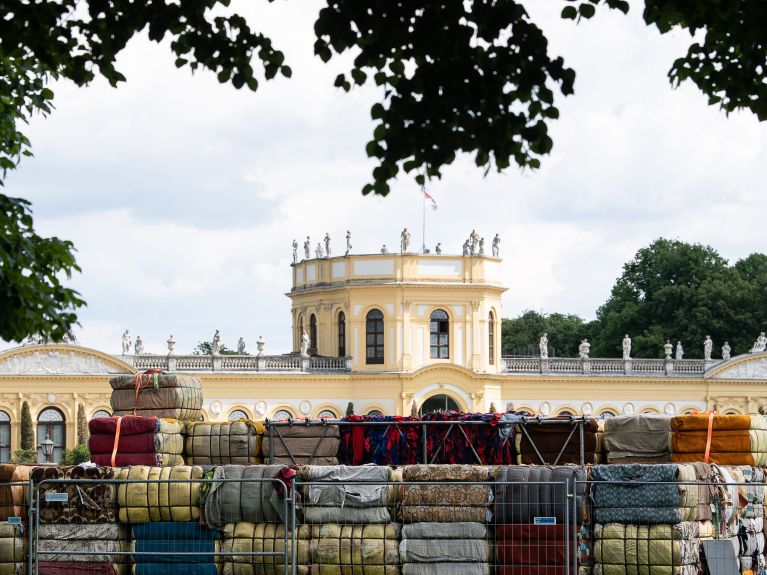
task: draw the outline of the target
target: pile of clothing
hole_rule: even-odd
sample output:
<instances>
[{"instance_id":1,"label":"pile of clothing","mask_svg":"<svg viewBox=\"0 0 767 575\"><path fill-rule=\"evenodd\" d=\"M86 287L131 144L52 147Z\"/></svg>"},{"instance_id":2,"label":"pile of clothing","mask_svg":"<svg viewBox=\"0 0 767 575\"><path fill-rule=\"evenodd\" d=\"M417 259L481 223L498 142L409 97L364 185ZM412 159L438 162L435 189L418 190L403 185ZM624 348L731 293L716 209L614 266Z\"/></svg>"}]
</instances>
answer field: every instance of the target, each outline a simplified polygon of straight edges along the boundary
<instances>
[{"instance_id":1,"label":"pile of clothing","mask_svg":"<svg viewBox=\"0 0 767 575\"><path fill-rule=\"evenodd\" d=\"M27 465L5 464L0 464L0 521L5 521L10 517L19 517L26 518L28 511L28 481L32 467Z\"/></svg>"},{"instance_id":2,"label":"pile of clothing","mask_svg":"<svg viewBox=\"0 0 767 575\"><path fill-rule=\"evenodd\" d=\"M340 434L338 425L329 424L317 425L307 425L308 420L291 420L288 425L272 425L268 421L262 445L262 451L264 460L272 464L277 463L291 465L338 465L338 454L340 442Z\"/></svg>"},{"instance_id":3,"label":"pile of clothing","mask_svg":"<svg viewBox=\"0 0 767 575\"><path fill-rule=\"evenodd\" d=\"M421 421L417 417L365 415L349 415L342 420L358 424L368 423L372 425L340 426L340 445L338 455L339 462L348 465L361 465L372 463L379 465L402 465L413 464L418 461L421 447L422 426L406 423Z\"/></svg>"},{"instance_id":4,"label":"pile of clothing","mask_svg":"<svg viewBox=\"0 0 767 575\"><path fill-rule=\"evenodd\" d=\"M430 463L439 464L478 464L483 465L512 464L514 459L513 442L509 441L499 433L499 422L505 414L493 413L484 414L478 413L466 413L454 411L443 411L424 414L420 420L428 422L482 422L473 424L452 426L443 423L438 425L426 425L427 458Z\"/></svg>"},{"instance_id":5,"label":"pile of clothing","mask_svg":"<svg viewBox=\"0 0 767 575\"><path fill-rule=\"evenodd\" d=\"M238 522L226 524L221 534L220 551L221 575L285 575L285 556L287 551L288 564L292 554L292 532L286 532L283 523L264 523ZM298 527L296 537L296 559L298 575L308 575L310 562L310 527L302 525ZM279 555L250 555L254 553L276 553Z\"/></svg>"},{"instance_id":6,"label":"pile of clothing","mask_svg":"<svg viewBox=\"0 0 767 575\"><path fill-rule=\"evenodd\" d=\"M263 423L244 420L229 422L189 422L186 426L185 453L186 464L193 465L261 464L261 449L264 427Z\"/></svg>"},{"instance_id":7,"label":"pile of clothing","mask_svg":"<svg viewBox=\"0 0 767 575\"><path fill-rule=\"evenodd\" d=\"M155 521L175 521L180 522L197 521L200 517L200 502L201 484L199 480L203 477L203 469L197 466L154 467L141 466L118 469L115 479L132 481L117 484L118 520L123 523L142 523Z\"/></svg>"},{"instance_id":8,"label":"pile of clothing","mask_svg":"<svg viewBox=\"0 0 767 575\"><path fill-rule=\"evenodd\" d=\"M115 468L90 465L80 465L63 467L47 466L38 466L31 469L30 476L36 484L41 484L37 490L39 494L39 509L40 521L47 523L69 523L74 524L97 523L112 523L116 521L116 489L114 483L87 483L91 481L104 480L111 481L115 475ZM66 501L57 501L48 497L48 493L67 493ZM75 480L71 483L51 483L46 480L65 480L67 479ZM81 479L86 482L78 483Z\"/></svg>"},{"instance_id":9,"label":"pile of clothing","mask_svg":"<svg viewBox=\"0 0 767 575\"><path fill-rule=\"evenodd\" d=\"M672 417L667 415L643 414L629 416L625 415L612 417L604 421L604 448L607 453L607 462L619 464L638 463L654 464L671 462L671 442L672 434L670 425Z\"/></svg>"},{"instance_id":10,"label":"pile of clothing","mask_svg":"<svg viewBox=\"0 0 767 575\"><path fill-rule=\"evenodd\" d=\"M700 461L725 465L767 466L767 418L762 415L722 415L711 412L692 415L683 415L672 418L670 424L672 431L672 460L679 463Z\"/></svg>"},{"instance_id":11,"label":"pile of clothing","mask_svg":"<svg viewBox=\"0 0 767 575\"><path fill-rule=\"evenodd\" d=\"M166 522L162 521L133 525L131 546L134 575L217 575L217 561L214 553L218 551L218 543L219 533L193 521L179 522L180 521Z\"/></svg>"},{"instance_id":12,"label":"pile of clothing","mask_svg":"<svg viewBox=\"0 0 767 575\"><path fill-rule=\"evenodd\" d=\"M120 467L131 465L172 466L184 464L183 454L184 444L184 423L179 420L127 415L122 417L94 418L89 421L90 436L88 442L92 462L104 466Z\"/></svg>"},{"instance_id":13,"label":"pile of clothing","mask_svg":"<svg viewBox=\"0 0 767 575\"><path fill-rule=\"evenodd\" d=\"M28 537L22 531L22 527L19 525L10 524L6 522L0 522L0 575L17 575L24 572L27 552L27 547Z\"/></svg>"},{"instance_id":14,"label":"pile of clothing","mask_svg":"<svg viewBox=\"0 0 767 575\"><path fill-rule=\"evenodd\" d=\"M597 438L598 424L595 419L582 420L568 416L557 416L544 421L557 421L561 423L544 423L540 418L530 418L519 424L515 439L515 444L517 456L516 464L550 464L554 465L575 464L593 464L595 460L595 454L597 450ZM581 462L581 446L579 425L583 425L583 462Z\"/></svg>"},{"instance_id":15,"label":"pile of clothing","mask_svg":"<svg viewBox=\"0 0 767 575\"><path fill-rule=\"evenodd\" d=\"M111 379L109 383L112 389L111 400L112 411L115 416L133 415L150 416L188 421L199 421L203 402L203 393L200 379L189 375L173 373L166 373L156 369L131 375L118 376Z\"/></svg>"},{"instance_id":16,"label":"pile of clothing","mask_svg":"<svg viewBox=\"0 0 767 575\"><path fill-rule=\"evenodd\" d=\"M38 570L41 575L93 574L106 575L126 575L127 557L118 553L129 551L128 532L126 526L112 522L107 523L63 524L58 523L40 524L37 533L38 541L37 546Z\"/></svg>"},{"instance_id":17,"label":"pile of clothing","mask_svg":"<svg viewBox=\"0 0 767 575\"><path fill-rule=\"evenodd\" d=\"M745 575L761 574L766 567L764 554L765 548L764 521L764 489L765 471L761 468L746 466L736 466L732 467L717 467L725 486L726 493L719 494L719 499L726 502L725 511L718 516L721 535L732 541L739 560L741 573Z\"/></svg>"}]
</instances>

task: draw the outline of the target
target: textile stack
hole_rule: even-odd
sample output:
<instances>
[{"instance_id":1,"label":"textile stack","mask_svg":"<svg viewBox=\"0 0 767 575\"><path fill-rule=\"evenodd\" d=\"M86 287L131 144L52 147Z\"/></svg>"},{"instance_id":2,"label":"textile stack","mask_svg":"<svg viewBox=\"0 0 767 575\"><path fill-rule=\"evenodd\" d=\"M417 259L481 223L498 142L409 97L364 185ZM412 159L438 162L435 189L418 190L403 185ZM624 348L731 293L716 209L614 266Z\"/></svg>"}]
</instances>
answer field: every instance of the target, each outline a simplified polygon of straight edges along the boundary
<instances>
[{"instance_id":1,"label":"textile stack","mask_svg":"<svg viewBox=\"0 0 767 575\"><path fill-rule=\"evenodd\" d=\"M178 420L126 415L121 417L95 418L89 421L90 436L88 442L92 462L104 466L120 467L131 465L166 466L183 465L184 461L182 456L184 444L183 438L184 424Z\"/></svg>"},{"instance_id":2,"label":"textile stack","mask_svg":"<svg viewBox=\"0 0 767 575\"><path fill-rule=\"evenodd\" d=\"M312 574L335 575L397 575L401 574L399 548L400 526L394 523L374 524L343 525L335 523L326 523L303 526L307 528L299 532L303 539L309 541L310 559L307 572Z\"/></svg>"},{"instance_id":3,"label":"textile stack","mask_svg":"<svg viewBox=\"0 0 767 575\"><path fill-rule=\"evenodd\" d=\"M671 438L672 434L670 424L672 417L667 415L641 414L643 415L621 416L611 417L604 422L604 447L607 452L607 462L619 464L640 463L667 463L671 461Z\"/></svg>"},{"instance_id":4,"label":"textile stack","mask_svg":"<svg viewBox=\"0 0 767 575\"><path fill-rule=\"evenodd\" d=\"M585 518L584 501L585 468L573 466L550 467L538 466L522 467L498 467L495 488L494 513L498 575L565 575L569 542L579 535ZM569 514L573 511L567 493L575 493L575 523ZM553 524L535 525L536 518L548 518Z\"/></svg>"},{"instance_id":5,"label":"textile stack","mask_svg":"<svg viewBox=\"0 0 767 575\"><path fill-rule=\"evenodd\" d=\"M709 491L696 484L696 469L691 465L661 464L655 465L628 464L624 465L601 465L591 468L590 484L594 526L594 575L635 575L639 573L650 573L654 575L696 575L699 571L701 539L714 537L714 527L710 521L700 521L706 518L705 509L711 501Z\"/></svg>"},{"instance_id":6,"label":"textile stack","mask_svg":"<svg viewBox=\"0 0 767 575\"><path fill-rule=\"evenodd\" d=\"M183 374L167 373L156 370L149 370L135 375L119 376L112 378L109 383L112 388L111 403L114 416L135 415L194 421L199 421L203 400L201 382L199 378Z\"/></svg>"},{"instance_id":7,"label":"textile stack","mask_svg":"<svg viewBox=\"0 0 767 575\"><path fill-rule=\"evenodd\" d=\"M113 483L76 483L80 480L89 481L105 480L111 481L115 476L114 468L85 465L64 467L40 466L31 468L30 475L35 484L40 484L37 490L39 494L39 518L42 523L66 523L75 524L98 523L114 523L116 519L116 489ZM67 493L66 501L52 501L47 493ZM74 479L74 483L52 483L47 481L58 480Z\"/></svg>"},{"instance_id":8,"label":"textile stack","mask_svg":"<svg viewBox=\"0 0 767 575\"><path fill-rule=\"evenodd\" d=\"M292 420L289 425L272 425L268 422L262 446L263 459L273 464L278 463L292 465L335 465L339 462L337 456L340 443L340 434L338 425L329 424L317 425L305 425L306 420Z\"/></svg>"},{"instance_id":9,"label":"textile stack","mask_svg":"<svg viewBox=\"0 0 767 575\"><path fill-rule=\"evenodd\" d=\"M517 432L515 441L518 464L555 464L560 465L581 463L581 448L580 435L577 425L583 425L583 446L584 464L594 464L597 441L596 435L598 427L596 419L587 419L583 420L569 416L549 417L547 421L558 421L562 423L541 423L537 418L531 418L519 424L520 428Z\"/></svg>"},{"instance_id":10,"label":"textile stack","mask_svg":"<svg viewBox=\"0 0 767 575\"><path fill-rule=\"evenodd\" d=\"M176 521L180 522L197 521L200 516L200 498L201 484L198 480L203 476L202 468L197 466L154 467L141 466L135 466L117 470L116 479L138 481L118 484L117 495L119 509L118 514L119 521L123 523L141 523L155 521ZM163 479L161 483L151 482Z\"/></svg>"},{"instance_id":11,"label":"textile stack","mask_svg":"<svg viewBox=\"0 0 767 575\"><path fill-rule=\"evenodd\" d=\"M762 415L721 415L713 413L677 416L671 419L672 439L672 461L679 463L700 461L722 465L734 465L763 466L767 465L767 418Z\"/></svg>"},{"instance_id":12,"label":"textile stack","mask_svg":"<svg viewBox=\"0 0 767 575\"><path fill-rule=\"evenodd\" d=\"M495 413L465 413L454 411L425 413L420 419L427 422L483 422L484 426L479 424L450 427L450 425L426 425L428 461L437 464L479 464L484 465L513 463L514 451L512 442L504 440L499 433L498 423L503 414Z\"/></svg>"},{"instance_id":13,"label":"textile stack","mask_svg":"<svg viewBox=\"0 0 767 575\"><path fill-rule=\"evenodd\" d=\"M187 465L195 465L261 464L261 449L264 425L259 422L241 420L230 422L189 422L186 426L185 453Z\"/></svg>"},{"instance_id":14,"label":"textile stack","mask_svg":"<svg viewBox=\"0 0 767 575\"><path fill-rule=\"evenodd\" d=\"M101 575L123 575L127 572L125 556L117 554L129 550L127 527L116 523L87 523L83 524L65 523L39 524L37 535L38 574L43 575L61 575L78 574Z\"/></svg>"},{"instance_id":15,"label":"textile stack","mask_svg":"<svg viewBox=\"0 0 767 575\"><path fill-rule=\"evenodd\" d=\"M371 463L382 465L402 465L413 464L418 461L421 444L422 426L402 423L420 421L417 417L365 415L349 415L342 420L356 424L370 423L375 425L340 426L340 445L338 454L339 462L348 465L361 465Z\"/></svg>"},{"instance_id":16,"label":"textile stack","mask_svg":"<svg viewBox=\"0 0 767 575\"><path fill-rule=\"evenodd\" d=\"M221 566L221 575L283 575L286 549L289 563L292 550L292 533L286 532L283 524L271 523L238 522L227 524L223 530L220 548L223 554L220 558ZM298 575L308 575L310 562L310 545L309 526L302 525L297 528L296 539L296 559ZM282 555L247 555L251 553L282 553Z\"/></svg>"},{"instance_id":17,"label":"textile stack","mask_svg":"<svg viewBox=\"0 0 767 575\"><path fill-rule=\"evenodd\" d=\"M20 575L26 571L27 537L22 533L22 529L20 525L15 525L4 522L0 522L0 575Z\"/></svg>"},{"instance_id":18,"label":"textile stack","mask_svg":"<svg viewBox=\"0 0 767 575\"><path fill-rule=\"evenodd\" d=\"M5 521L10 517L21 517L23 521L26 521L28 509L28 483L32 467L26 465L0 464L0 521Z\"/></svg>"},{"instance_id":19,"label":"textile stack","mask_svg":"<svg viewBox=\"0 0 767 575\"><path fill-rule=\"evenodd\" d=\"M738 485L738 519L735 529L734 536L740 564L741 574L746 575L761 574L766 566L764 554L765 548L764 521L764 487L765 474L762 468L746 466L728 468L729 473Z\"/></svg>"},{"instance_id":20,"label":"textile stack","mask_svg":"<svg viewBox=\"0 0 767 575\"><path fill-rule=\"evenodd\" d=\"M413 465L404 467L402 471L403 485L399 486L400 513L403 523L412 525L403 527L402 540L400 544L400 558L403 564L403 575L489 575L491 571L492 550L486 525L492 520L493 491L490 484L493 480L493 468L473 465ZM446 482L440 484L430 482Z\"/></svg>"},{"instance_id":21,"label":"textile stack","mask_svg":"<svg viewBox=\"0 0 767 575\"><path fill-rule=\"evenodd\" d=\"M170 522L161 521L133 525L131 548L134 565L132 569L133 575L217 575L216 553L218 549L218 532L207 528L193 521L174 521Z\"/></svg>"}]
</instances>

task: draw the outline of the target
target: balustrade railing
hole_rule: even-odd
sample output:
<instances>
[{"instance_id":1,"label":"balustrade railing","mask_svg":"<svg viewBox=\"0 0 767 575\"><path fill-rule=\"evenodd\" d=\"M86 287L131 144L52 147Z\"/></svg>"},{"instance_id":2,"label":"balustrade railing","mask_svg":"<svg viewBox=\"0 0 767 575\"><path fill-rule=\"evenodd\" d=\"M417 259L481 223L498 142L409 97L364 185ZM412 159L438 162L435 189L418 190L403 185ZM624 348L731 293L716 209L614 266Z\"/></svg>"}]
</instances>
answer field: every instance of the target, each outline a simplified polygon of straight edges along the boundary
<instances>
[{"instance_id":1,"label":"balustrade railing","mask_svg":"<svg viewBox=\"0 0 767 575\"><path fill-rule=\"evenodd\" d=\"M666 375L702 375L707 367L705 360L630 359L598 358L581 359L577 358L504 357L503 358L503 373L560 373L583 374L604 374L645 375L649 374Z\"/></svg>"},{"instance_id":2,"label":"balustrade railing","mask_svg":"<svg viewBox=\"0 0 767 575\"><path fill-rule=\"evenodd\" d=\"M171 355L167 356L155 355L135 355L130 357L133 365L137 370L158 369L173 371L289 371L293 372L310 371L350 371L350 358L342 357L319 357L303 358L296 354L283 355L258 356L244 355Z\"/></svg>"}]
</instances>

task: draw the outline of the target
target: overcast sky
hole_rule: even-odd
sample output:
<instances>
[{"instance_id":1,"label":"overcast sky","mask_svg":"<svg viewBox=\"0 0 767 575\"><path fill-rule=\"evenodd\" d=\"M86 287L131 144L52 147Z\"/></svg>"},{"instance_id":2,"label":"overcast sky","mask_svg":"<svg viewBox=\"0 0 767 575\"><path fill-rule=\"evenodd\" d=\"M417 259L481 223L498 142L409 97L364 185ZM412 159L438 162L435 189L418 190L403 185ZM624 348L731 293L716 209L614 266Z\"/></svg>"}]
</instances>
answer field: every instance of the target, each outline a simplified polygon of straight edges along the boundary
<instances>
[{"instance_id":1,"label":"overcast sky","mask_svg":"<svg viewBox=\"0 0 767 575\"><path fill-rule=\"evenodd\" d=\"M361 197L372 166L363 151L372 131L369 109L379 93L372 87L346 94L331 86L342 62L326 66L313 55L313 24L320 1L232 3L257 28L271 35L293 69L293 79L263 82L257 94L218 84L211 73L175 69L168 46L152 44L143 36L131 42L117 63L129 80L115 90L101 81L81 90L64 81L54 85L56 110L49 118L35 120L28 131L36 155L9 177L4 192L33 201L38 232L74 240L83 272L71 282L89 303L81 314L80 343L118 354L122 330L143 337L147 351L163 354L168 334L174 334L180 354L220 329L224 343L232 348L240 335L253 347L262 334L270 353L290 351L290 240L310 235L315 242L328 231L339 251L346 228L352 231L354 252L377 252L383 242L394 248L404 225L414 231L414 243L420 246L421 198L414 182L401 177L388 198ZM636 2L629 17L602 10L594 20L577 24L559 19L560 2L525 2L550 39L550 48L577 71L575 96L558 99L562 118L553 125L554 150L537 173L514 170L485 177L467 157L458 161L427 189L441 207L428 215L427 243L457 254L472 227L487 239L500 232L505 279L504 317L529 309L575 313L589 319L608 296L621 267L640 248L660 236L709 244L731 261L765 249L767 132L750 113L724 115L690 84L672 91L665 73L690 42L686 32L662 36L644 25Z\"/></svg>"}]
</instances>

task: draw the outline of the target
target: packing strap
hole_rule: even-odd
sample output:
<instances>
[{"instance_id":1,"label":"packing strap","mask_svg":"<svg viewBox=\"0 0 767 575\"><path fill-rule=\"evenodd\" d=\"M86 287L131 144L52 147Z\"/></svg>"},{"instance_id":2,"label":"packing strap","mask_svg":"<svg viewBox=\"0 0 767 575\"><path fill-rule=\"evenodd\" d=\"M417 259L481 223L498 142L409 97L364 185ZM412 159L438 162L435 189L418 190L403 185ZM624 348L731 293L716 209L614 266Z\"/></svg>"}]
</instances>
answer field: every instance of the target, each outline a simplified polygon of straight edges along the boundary
<instances>
[{"instance_id":1,"label":"packing strap","mask_svg":"<svg viewBox=\"0 0 767 575\"><path fill-rule=\"evenodd\" d=\"M714 417L717 412L714 409L702 412L693 411L692 414L697 415L701 414L708 413L709 417L708 422L706 445L704 456L704 463L709 464L710 453L713 431L713 427Z\"/></svg>"},{"instance_id":2,"label":"packing strap","mask_svg":"<svg viewBox=\"0 0 767 575\"><path fill-rule=\"evenodd\" d=\"M136 373L134 378L135 394L135 399L133 411L133 415L137 415L136 409L137 409L139 394L141 388L149 385L150 381L152 381L156 390L159 386L158 375L164 371L158 368L152 368L145 371Z\"/></svg>"},{"instance_id":3,"label":"packing strap","mask_svg":"<svg viewBox=\"0 0 767 575\"><path fill-rule=\"evenodd\" d=\"M117 416L115 435L113 449L111 459L111 467L117 467L116 463L116 459L119 443L121 428L121 424L122 416Z\"/></svg>"}]
</instances>

